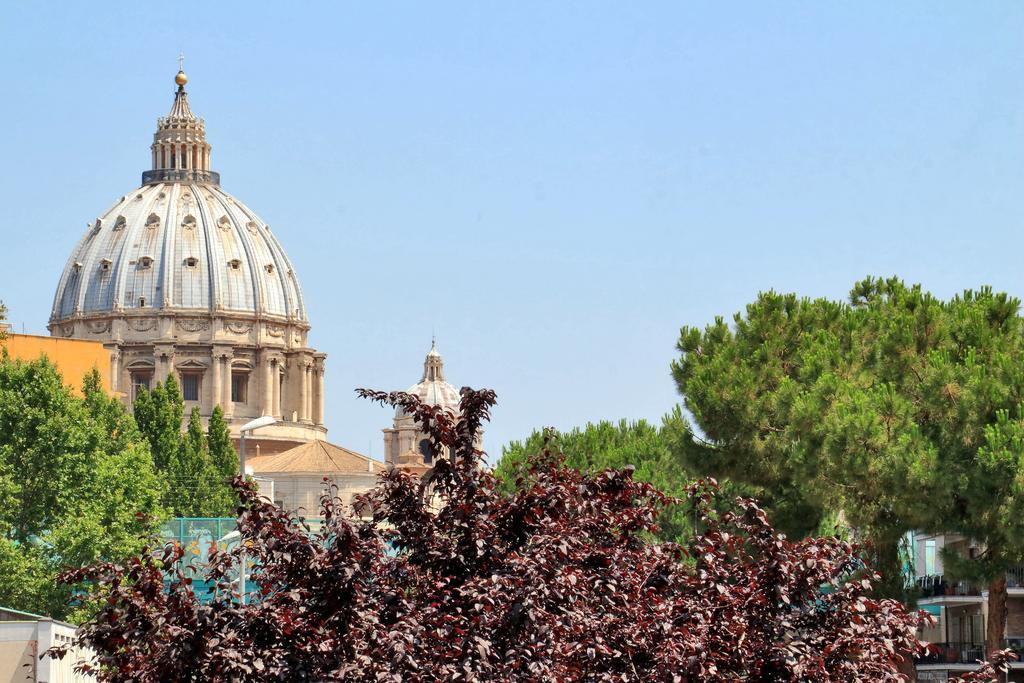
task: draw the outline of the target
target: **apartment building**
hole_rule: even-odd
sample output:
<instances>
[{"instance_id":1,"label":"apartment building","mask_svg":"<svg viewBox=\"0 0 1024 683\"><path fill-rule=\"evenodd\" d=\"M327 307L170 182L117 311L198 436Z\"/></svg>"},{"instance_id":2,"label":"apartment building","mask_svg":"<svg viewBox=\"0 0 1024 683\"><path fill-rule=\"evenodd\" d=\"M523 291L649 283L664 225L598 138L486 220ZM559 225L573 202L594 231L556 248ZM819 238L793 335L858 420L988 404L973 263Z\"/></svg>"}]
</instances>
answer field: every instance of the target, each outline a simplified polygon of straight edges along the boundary
<instances>
[{"instance_id":1,"label":"apartment building","mask_svg":"<svg viewBox=\"0 0 1024 683\"><path fill-rule=\"evenodd\" d=\"M915 533L913 537L913 566L916 584L920 592L918 607L934 616L936 624L921 631L921 637L930 644L928 653L917 660L918 681L946 681L979 667L979 660L983 659L988 611L987 606L988 593L986 587L950 577L945 573L942 558L944 549L970 558L982 550L971 540L956 534L930 534ZM1008 612L1004 640L1005 646L1016 651L1024 660L1024 566L1007 572ZM1024 681L1024 662L1018 661L1011 665L1008 681Z\"/></svg>"}]
</instances>

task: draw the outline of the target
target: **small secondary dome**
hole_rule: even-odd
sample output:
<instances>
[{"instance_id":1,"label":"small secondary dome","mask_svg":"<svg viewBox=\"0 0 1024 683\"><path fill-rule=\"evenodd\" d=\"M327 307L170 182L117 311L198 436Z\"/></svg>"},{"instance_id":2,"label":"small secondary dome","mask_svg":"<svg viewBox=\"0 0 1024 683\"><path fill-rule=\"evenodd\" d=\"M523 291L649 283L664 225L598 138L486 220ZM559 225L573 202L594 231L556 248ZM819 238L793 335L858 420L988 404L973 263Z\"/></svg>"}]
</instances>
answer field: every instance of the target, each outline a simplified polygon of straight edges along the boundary
<instances>
[{"instance_id":1,"label":"small secondary dome","mask_svg":"<svg viewBox=\"0 0 1024 683\"><path fill-rule=\"evenodd\" d=\"M424 371L421 381L408 389L407 393L416 396L425 404L442 407L457 414L459 410L460 394L456 388L445 380L444 369L444 361L436 347L436 340L432 340L431 348L424 361ZM401 417L406 413L400 406L396 411L396 416Z\"/></svg>"}]
</instances>

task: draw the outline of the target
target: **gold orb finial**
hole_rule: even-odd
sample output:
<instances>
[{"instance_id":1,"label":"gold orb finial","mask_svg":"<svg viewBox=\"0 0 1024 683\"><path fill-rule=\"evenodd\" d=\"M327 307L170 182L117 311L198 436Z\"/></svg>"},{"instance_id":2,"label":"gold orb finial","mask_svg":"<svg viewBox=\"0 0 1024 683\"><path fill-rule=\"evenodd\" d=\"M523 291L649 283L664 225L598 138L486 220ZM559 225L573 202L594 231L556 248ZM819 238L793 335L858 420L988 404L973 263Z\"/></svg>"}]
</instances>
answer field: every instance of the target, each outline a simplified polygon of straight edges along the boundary
<instances>
[{"instance_id":1,"label":"gold orb finial","mask_svg":"<svg viewBox=\"0 0 1024 683\"><path fill-rule=\"evenodd\" d=\"M187 76L184 71L179 70L175 77L175 83L180 86L184 86L188 80Z\"/></svg>"}]
</instances>

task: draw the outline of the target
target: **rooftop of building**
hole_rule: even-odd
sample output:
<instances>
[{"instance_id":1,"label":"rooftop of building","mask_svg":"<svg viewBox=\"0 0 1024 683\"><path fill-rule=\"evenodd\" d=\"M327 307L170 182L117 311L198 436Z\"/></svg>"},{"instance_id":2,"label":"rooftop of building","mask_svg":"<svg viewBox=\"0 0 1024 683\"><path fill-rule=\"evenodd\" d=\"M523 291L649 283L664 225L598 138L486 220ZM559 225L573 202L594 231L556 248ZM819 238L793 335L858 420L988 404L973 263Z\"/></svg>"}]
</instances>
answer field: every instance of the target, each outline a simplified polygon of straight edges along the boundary
<instances>
[{"instance_id":1,"label":"rooftop of building","mask_svg":"<svg viewBox=\"0 0 1024 683\"><path fill-rule=\"evenodd\" d=\"M270 474L275 473L328 475L337 474L353 474L374 473L382 471L385 467L384 463L369 457L323 440L314 440L275 455L261 456L248 460L247 465L255 474Z\"/></svg>"}]
</instances>

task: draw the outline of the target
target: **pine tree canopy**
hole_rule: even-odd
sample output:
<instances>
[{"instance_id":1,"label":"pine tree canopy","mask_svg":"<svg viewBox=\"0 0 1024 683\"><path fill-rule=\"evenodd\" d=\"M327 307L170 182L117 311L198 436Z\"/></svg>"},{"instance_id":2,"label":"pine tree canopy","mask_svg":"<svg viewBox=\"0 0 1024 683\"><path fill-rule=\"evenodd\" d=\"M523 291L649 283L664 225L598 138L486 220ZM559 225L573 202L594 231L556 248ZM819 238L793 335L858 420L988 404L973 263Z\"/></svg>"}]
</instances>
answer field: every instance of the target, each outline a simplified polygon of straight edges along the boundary
<instances>
[{"instance_id":1,"label":"pine tree canopy","mask_svg":"<svg viewBox=\"0 0 1024 683\"><path fill-rule=\"evenodd\" d=\"M791 533L807 533L826 510L841 510L857 532L874 542L880 568L889 573L893 593L901 588L895 543L909 529L958 533L981 543L986 550L970 562L948 557L947 570L990 583L990 619L1005 615L997 601L1005 598L1005 570L1024 562L1024 448L1024 336L1018 300L985 287L944 301L899 279L867 279L855 285L847 302L801 298L793 294L763 293L727 324L722 317L704 329L682 328L673 375L695 426L674 447L693 471L737 478L758 487L767 501L795 501L807 512L803 517L772 510L774 521ZM990 651L1003 633L1003 624L989 622Z\"/></svg>"}]
</instances>

